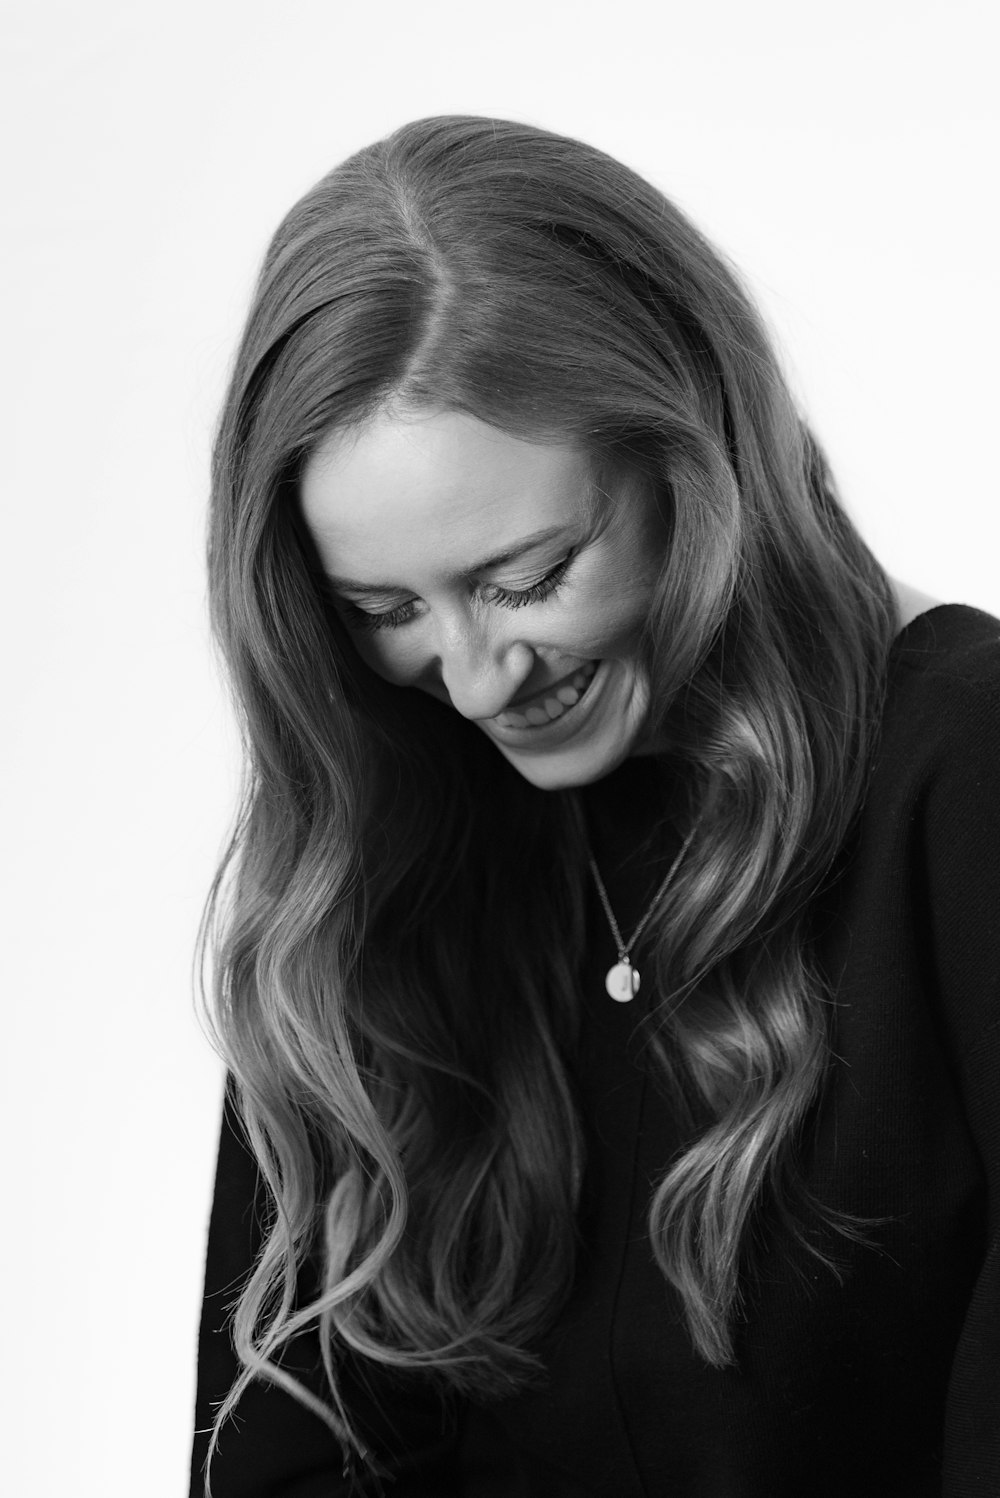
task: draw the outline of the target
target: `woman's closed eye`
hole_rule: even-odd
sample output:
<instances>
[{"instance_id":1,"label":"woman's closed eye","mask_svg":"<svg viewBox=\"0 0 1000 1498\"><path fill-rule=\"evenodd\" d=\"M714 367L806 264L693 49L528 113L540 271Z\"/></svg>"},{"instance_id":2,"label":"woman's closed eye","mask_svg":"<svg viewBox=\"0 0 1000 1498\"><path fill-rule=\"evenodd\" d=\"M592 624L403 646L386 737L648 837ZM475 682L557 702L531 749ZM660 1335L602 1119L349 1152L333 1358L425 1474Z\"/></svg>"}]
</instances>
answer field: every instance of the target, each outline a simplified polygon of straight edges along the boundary
<instances>
[{"instance_id":1,"label":"woman's closed eye","mask_svg":"<svg viewBox=\"0 0 1000 1498\"><path fill-rule=\"evenodd\" d=\"M512 609L544 601L553 595L562 583L575 553L571 552L541 579L525 589L509 589L493 583L483 584L480 590L485 602ZM412 618L416 600L411 600L406 603L382 612L367 611L354 604L341 602L338 606L348 625L353 628L373 630L400 627Z\"/></svg>"}]
</instances>

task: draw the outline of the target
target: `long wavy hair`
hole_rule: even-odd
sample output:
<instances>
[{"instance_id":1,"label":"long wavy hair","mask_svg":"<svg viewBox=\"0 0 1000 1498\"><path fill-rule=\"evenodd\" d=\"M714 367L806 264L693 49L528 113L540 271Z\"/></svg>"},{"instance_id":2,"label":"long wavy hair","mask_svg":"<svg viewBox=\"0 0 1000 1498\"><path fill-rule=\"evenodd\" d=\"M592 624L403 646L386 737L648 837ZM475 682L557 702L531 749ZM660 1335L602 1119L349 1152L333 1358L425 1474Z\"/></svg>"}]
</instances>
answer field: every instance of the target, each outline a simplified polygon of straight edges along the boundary
<instances>
[{"instance_id":1,"label":"long wavy hair","mask_svg":"<svg viewBox=\"0 0 1000 1498\"><path fill-rule=\"evenodd\" d=\"M490 1398L538 1373L530 1342L556 1315L572 1287L584 1145L573 1085L587 862L577 795L529 786L471 723L426 695L389 686L361 663L328 603L296 489L304 462L331 431L357 427L392 402L465 412L517 436L579 443L613 504L614 476L639 475L653 487L670 529L643 643L652 691L651 718L683 826L699 830L650 927L658 995L649 1041L661 1079L702 1123L651 1193L647 1224L658 1264L679 1295L695 1349L713 1366L733 1361L743 1259L761 1205L797 1226L814 1210L848 1234L851 1221L811 1202L796 1167L796 1147L827 1070L829 997L810 958L808 911L848 835L864 795L878 730L894 618L889 583L838 503L822 453L792 401L763 328L736 274L667 198L623 165L582 143L519 123L457 115L412 122L338 166L290 211L266 252L214 445L210 551L211 612L242 724L248 773L237 826L210 895L200 939L208 1020L269 1194L263 1248L234 1305L232 1332L242 1371L217 1415L212 1440L253 1376L280 1383L323 1417L347 1452L364 1450L340 1378L344 1356L421 1371L447 1389ZM319 1398L281 1367L280 1352L295 1334L318 1322L329 1400ZM301 1303L300 1269L314 1267L316 1290Z\"/></svg>"}]
</instances>

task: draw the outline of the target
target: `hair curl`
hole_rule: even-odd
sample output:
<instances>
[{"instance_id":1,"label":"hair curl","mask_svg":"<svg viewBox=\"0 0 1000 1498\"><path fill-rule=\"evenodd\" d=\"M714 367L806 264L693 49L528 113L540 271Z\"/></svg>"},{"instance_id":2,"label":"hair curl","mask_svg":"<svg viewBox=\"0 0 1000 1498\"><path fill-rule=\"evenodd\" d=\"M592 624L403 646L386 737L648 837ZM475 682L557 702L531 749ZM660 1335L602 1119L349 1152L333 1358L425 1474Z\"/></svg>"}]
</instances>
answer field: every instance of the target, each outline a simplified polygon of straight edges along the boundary
<instances>
[{"instance_id":1,"label":"hair curl","mask_svg":"<svg viewBox=\"0 0 1000 1498\"><path fill-rule=\"evenodd\" d=\"M529 787L475 728L433 699L389 687L361 664L326 602L296 493L301 465L330 431L359 425L393 401L464 411L517 436L578 442L601 475L643 475L667 512L670 536L645 636L655 729L672 747L662 763L699 835L652 921L658 994L650 1037L664 1081L710 1120L654 1189L648 1224L659 1267L680 1293L694 1345L715 1366L731 1361L741 1262L755 1208L766 1199L794 1223L808 1206L793 1152L828 1063L827 998L810 961L806 912L860 808L873 753L894 619L888 581L838 504L821 451L795 408L757 315L733 271L668 199L620 163L581 143L517 123L449 116L411 123L337 167L288 213L265 256L214 445L210 550L211 611L243 726L248 772L240 817L207 906L200 947L213 958L208 1024L229 1070L272 1206L262 1252L237 1302L232 1333L243 1369L217 1416L211 1440L255 1374L282 1384L324 1418L346 1449L363 1449L338 1381L342 1353L426 1372L445 1387L489 1396L533 1375L532 1336L555 1315L571 1288L583 1146L568 1065L576 1040L586 854L575 795ZM332 1404L318 1400L279 1365L282 1346L317 1320ZM297 1269L317 1265L316 1297L296 1304Z\"/></svg>"}]
</instances>

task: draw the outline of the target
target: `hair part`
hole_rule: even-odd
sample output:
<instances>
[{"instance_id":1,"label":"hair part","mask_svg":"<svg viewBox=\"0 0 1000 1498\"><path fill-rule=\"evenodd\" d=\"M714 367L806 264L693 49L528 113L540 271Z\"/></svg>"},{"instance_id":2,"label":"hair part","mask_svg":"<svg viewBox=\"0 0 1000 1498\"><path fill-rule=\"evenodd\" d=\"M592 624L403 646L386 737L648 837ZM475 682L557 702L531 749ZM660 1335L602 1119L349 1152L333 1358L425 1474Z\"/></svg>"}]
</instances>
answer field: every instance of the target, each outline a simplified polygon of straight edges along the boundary
<instances>
[{"instance_id":1,"label":"hair part","mask_svg":"<svg viewBox=\"0 0 1000 1498\"><path fill-rule=\"evenodd\" d=\"M248 770L240 817L207 906L201 947L212 959L207 1021L228 1069L273 1208L261 1254L237 1301L232 1332L243 1370L217 1416L211 1443L253 1376L279 1382L321 1415L343 1446L375 1459L352 1421L344 1369L350 1358L422 1372L445 1388L488 1398L539 1372L530 1344L571 1293L584 1148L571 1077L578 1037L586 849L576 796L529 787L470 724L435 700L389 687L361 664L328 605L297 501L300 468L326 435L358 427L391 404L460 410L521 437L578 442L610 501L623 475L645 478L668 520L670 541L643 641L651 680L653 730L672 746L662 764L698 837L652 919L659 1003L649 1025L659 1077L701 1125L682 1157L665 1165L648 1210L656 1261L679 1294L695 1348L716 1367L732 1360L742 1269L756 1215L767 1206L792 1225L812 1215L849 1234L851 1222L808 1201L794 1153L828 1066L828 997L810 959L807 910L858 814L874 752L893 617L888 582L840 507L819 447L795 408L758 318L736 275L669 200L621 164L584 144L517 123L458 116L415 121L344 162L291 209L267 251L214 444L209 560L212 615L242 724ZM279 1365L289 1338L318 1321L331 1402L320 1400ZM316 1295L298 1304L299 1270L314 1264Z\"/></svg>"}]
</instances>

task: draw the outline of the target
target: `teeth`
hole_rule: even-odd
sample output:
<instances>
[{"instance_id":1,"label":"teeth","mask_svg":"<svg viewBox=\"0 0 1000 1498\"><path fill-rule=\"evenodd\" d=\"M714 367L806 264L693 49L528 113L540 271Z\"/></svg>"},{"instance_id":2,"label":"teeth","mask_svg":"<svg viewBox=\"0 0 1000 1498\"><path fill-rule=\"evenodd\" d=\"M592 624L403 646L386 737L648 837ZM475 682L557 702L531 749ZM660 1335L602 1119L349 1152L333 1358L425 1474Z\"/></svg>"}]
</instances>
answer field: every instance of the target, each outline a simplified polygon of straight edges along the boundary
<instances>
[{"instance_id":1,"label":"teeth","mask_svg":"<svg viewBox=\"0 0 1000 1498\"><path fill-rule=\"evenodd\" d=\"M522 710L511 709L498 715L494 721L501 727L523 728L531 726L541 726L562 716L566 710L578 702L584 690L596 671L598 663L592 662L582 667L571 679L569 683L561 687L541 704L534 704Z\"/></svg>"}]
</instances>

